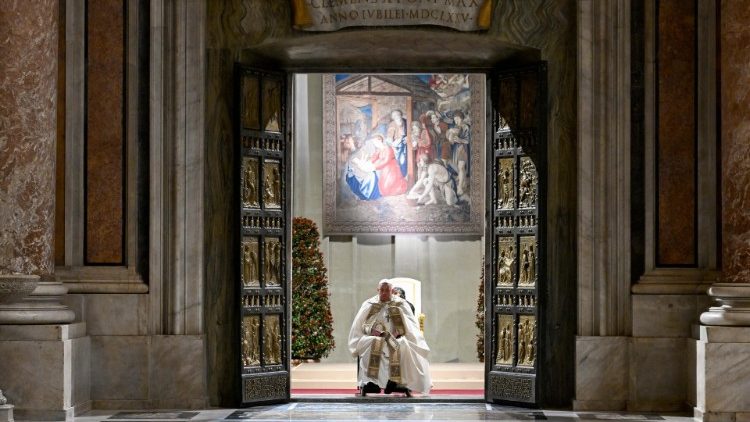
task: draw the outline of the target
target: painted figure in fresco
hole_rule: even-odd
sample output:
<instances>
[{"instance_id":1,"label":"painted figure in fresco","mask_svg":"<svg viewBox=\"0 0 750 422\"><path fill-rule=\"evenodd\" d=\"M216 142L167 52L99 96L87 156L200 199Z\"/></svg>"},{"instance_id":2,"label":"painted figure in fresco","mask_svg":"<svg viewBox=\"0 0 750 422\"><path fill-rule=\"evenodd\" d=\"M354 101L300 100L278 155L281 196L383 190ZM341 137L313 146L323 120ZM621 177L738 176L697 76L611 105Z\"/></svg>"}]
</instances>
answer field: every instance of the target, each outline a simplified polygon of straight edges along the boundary
<instances>
[{"instance_id":1,"label":"painted figure in fresco","mask_svg":"<svg viewBox=\"0 0 750 422\"><path fill-rule=\"evenodd\" d=\"M456 205L458 201L458 197L455 190L455 182L447 168L441 161L434 162L427 164L427 155L422 155L418 164L419 171L418 172L419 178L406 197L412 199L416 199L418 204L423 205L438 204L438 196L442 197L447 205Z\"/></svg>"},{"instance_id":2,"label":"painted figure in fresco","mask_svg":"<svg viewBox=\"0 0 750 422\"><path fill-rule=\"evenodd\" d=\"M448 124L442 121L439 112L431 110L426 113L431 122L428 128L435 150L434 159L441 159L447 164L451 157L450 144L447 140L445 135L448 129Z\"/></svg>"},{"instance_id":3,"label":"painted figure in fresco","mask_svg":"<svg viewBox=\"0 0 750 422\"><path fill-rule=\"evenodd\" d=\"M353 356L359 357L358 383L362 388L362 395L369 393L379 393L383 387L386 394L393 392L402 392L410 396L411 389L427 394L432 387L428 357L430 350L420 330L417 319L405 300L393 294L393 287L389 280L383 278L378 285L378 294L366 300L357 313L351 327L348 339L348 348Z\"/></svg>"},{"instance_id":4,"label":"painted figure in fresco","mask_svg":"<svg viewBox=\"0 0 750 422\"><path fill-rule=\"evenodd\" d=\"M374 166L365 155L363 149L357 149L356 145L352 144L350 146L354 147L345 168L345 180L351 191L358 198L362 200L374 200L380 198L381 194L378 187L378 176Z\"/></svg>"},{"instance_id":5,"label":"painted figure in fresco","mask_svg":"<svg viewBox=\"0 0 750 422\"><path fill-rule=\"evenodd\" d=\"M349 160L352 153L357 150L355 141L352 135L342 135L339 142L338 153L338 164L339 168L344 168Z\"/></svg>"},{"instance_id":6,"label":"painted figure in fresco","mask_svg":"<svg viewBox=\"0 0 750 422\"><path fill-rule=\"evenodd\" d=\"M461 139L459 134L460 132L459 128L454 127L448 130L445 136L454 148L451 163L452 168L458 173L457 188L457 192L459 195L463 195L466 185L466 168L468 160L465 147L467 146L468 140Z\"/></svg>"},{"instance_id":7,"label":"painted figure in fresco","mask_svg":"<svg viewBox=\"0 0 750 422\"><path fill-rule=\"evenodd\" d=\"M432 162L434 154L432 136L428 128L428 124L432 125L427 115L422 113L418 121L414 121L412 125L412 131L411 135L412 137L413 147L416 151L416 162L419 163L421 157L426 155L427 162Z\"/></svg>"},{"instance_id":8,"label":"painted figure in fresco","mask_svg":"<svg viewBox=\"0 0 750 422\"><path fill-rule=\"evenodd\" d=\"M466 165L467 174L471 169L469 167L469 147L471 140L471 127L466 121L466 116L462 110L455 110L453 113L453 129L459 129L455 137L451 142L451 161L457 172L459 169L459 162L463 161Z\"/></svg>"},{"instance_id":9,"label":"painted figure in fresco","mask_svg":"<svg viewBox=\"0 0 750 422\"><path fill-rule=\"evenodd\" d=\"M371 161L378 173L378 188L382 196L391 196L400 195L406 193L407 187L407 182L402 175L399 163L396 160L393 150L385 144L382 136L377 134L372 138L372 142L377 151L372 156Z\"/></svg>"},{"instance_id":10,"label":"painted figure in fresco","mask_svg":"<svg viewBox=\"0 0 750 422\"><path fill-rule=\"evenodd\" d=\"M408 171L407 148L407 122L400 110L393 110L390 115L391 121L388 126L385 139L386 144L390 146L393 150L394 155L399 167L402 177L406 177Z\"/></svg>"}]
</instances>

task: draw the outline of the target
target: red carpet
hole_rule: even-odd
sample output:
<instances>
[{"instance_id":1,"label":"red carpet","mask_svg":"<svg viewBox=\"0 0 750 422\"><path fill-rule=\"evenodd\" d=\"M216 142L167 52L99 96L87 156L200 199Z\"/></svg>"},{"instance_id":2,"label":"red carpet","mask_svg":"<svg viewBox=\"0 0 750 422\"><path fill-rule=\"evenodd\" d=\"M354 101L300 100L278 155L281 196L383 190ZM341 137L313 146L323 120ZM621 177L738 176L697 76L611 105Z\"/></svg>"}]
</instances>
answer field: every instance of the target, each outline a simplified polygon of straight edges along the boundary
<instances>
[{"instance_id":1,"label":"red carpet","mask_svg":"<svg viewBox=\"0 0 750 422\"><path fill-rule=\"evenodd\" d=\"M356 388L348 389L299 389L293 388L291 390L291 394L308 394L321 395L330 394L334 395L349 394L355 395L357 392ZM484 389L475 390L455 389L433 389L430 393L430 395L484 395Z\"/></svg>"}]
</instances>

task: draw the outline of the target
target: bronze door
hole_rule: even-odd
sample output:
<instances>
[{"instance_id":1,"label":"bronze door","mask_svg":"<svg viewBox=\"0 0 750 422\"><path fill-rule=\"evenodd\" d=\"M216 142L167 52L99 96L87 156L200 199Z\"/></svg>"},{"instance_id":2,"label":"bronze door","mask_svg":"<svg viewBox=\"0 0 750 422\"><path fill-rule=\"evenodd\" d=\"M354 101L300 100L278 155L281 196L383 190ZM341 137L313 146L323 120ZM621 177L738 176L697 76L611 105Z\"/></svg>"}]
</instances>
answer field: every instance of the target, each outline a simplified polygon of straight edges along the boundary
<instances>
[{"instance_id":1,"label":"bronze door","mask_svg":"<svg viewBox=\"0 0 750 422\"><path fill-rule=\"evenodd\" d=\"M288 164L290 147L287 74L237 66L237 73L238 149L241 157L235 179L239 181L237 206L239 210L237 248L238 276L236 282L239 300L240 331L236 337L240 360L237 364L240 374L241 404L245 405L289 400L289 337L288 314L290 247L290 171Z\"/></svg>"},{"instance_id":2,"label":"bronze door","mask_svg":"<svg viewBox=\"0 0 750 422\"><path fill-rule=\"evenodd\" d=\"M487 213L485 257L486 261L485 274L489 275L485 284L485 340L485 395L488 402L503 401L531 404L539 404L538 387L544 368L540 368L540 348L546 347L543 341L545 325L543 319L544 293L546 287L545 256L546 116L546 66L542 63L531 67L510 71L497 72L489 77L488 122L492 121L491 131L488 135L487 158Z\"/></svg>"}]
</instances>

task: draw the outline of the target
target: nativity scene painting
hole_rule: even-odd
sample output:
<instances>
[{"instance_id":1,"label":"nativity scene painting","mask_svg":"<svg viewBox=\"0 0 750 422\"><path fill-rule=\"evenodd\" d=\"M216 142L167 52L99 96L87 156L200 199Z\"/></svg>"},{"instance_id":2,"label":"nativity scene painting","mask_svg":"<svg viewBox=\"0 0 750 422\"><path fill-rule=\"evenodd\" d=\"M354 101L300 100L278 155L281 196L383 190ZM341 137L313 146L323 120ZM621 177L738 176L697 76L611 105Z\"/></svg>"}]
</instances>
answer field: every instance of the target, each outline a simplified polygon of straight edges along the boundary
<instances>
[{"instance_id":1,"label":"nativity scene painting","mask_svg":"<svg viewBox=\"0 0 750 422\"><path fill-rule=\"evenodd\" d=\"M485 142L484 75L476 74L327 74L324 78L324 233L329 234L383 233L481 234L483 205L483 155Z\"/></svg>"}]
</instances>

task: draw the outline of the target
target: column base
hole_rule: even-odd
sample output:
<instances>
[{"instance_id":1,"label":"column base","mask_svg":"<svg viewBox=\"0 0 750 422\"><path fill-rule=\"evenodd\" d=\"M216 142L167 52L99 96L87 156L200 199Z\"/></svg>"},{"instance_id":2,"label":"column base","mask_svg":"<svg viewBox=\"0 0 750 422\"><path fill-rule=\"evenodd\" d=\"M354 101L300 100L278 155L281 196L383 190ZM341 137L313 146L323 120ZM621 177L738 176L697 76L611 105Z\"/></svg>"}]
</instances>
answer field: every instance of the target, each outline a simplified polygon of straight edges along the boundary
<instances>
[{"instance_id":1,"label":"column base","mask_svg":"<svg viewBox=\"0 0 750 422\"><path fill-rule=\"evenodd\" d=\"M5 404L7 405L0 405L0 422L12 422L14 421L13 412L14 406L9 404Z\"/></svg>"},{"instance_id":2,"label":"column base","mask_svg":"<svg viewBox=\"0 0 750 422\"><path fill-rule=\"evenodd\" d=\"M0 324L4 325L9 324L15 325L26 324L61 324L70 323L75 320L75 313L66 306L60 303L62 296L67 293L67 289L62 283L54 281L40 281L32 293L20 302L5 304L0 304Z\"/></svg>"},{"instance_id":3,"label":"column base","mask_svg":"<svg viewBox=\"0 0 750 422\"><path fill-rule=\"evenodd\" d=\"M75 324L41 325L0 325L0 370L3 392L9 402L14 404L15 417L26 420L62 420L71 419L75 413L82 413L91 407L91 389L90 338L86 336L86 323Z\"/></svg>"},{"instance_id":4,"label":"column base","mask_svg":"<svg viewBox=\"0 0 750 422\"><path fill-rule=\"evenodd\" d=\"M719 306L712 307L701 315L700 321L703 325L716 326L739 326L750 327L750 283L715 283L709 290L708 294L717 301Z\"/></svg>"},{"instance_id":5,"label":"column base","mask_svg":"<svg viewBox=\"0 0 750 422\"><path fill-rule=\"evenodd\" d=\"M747 356L750 356L750 327L699 326L696 344L696 399L695 413L696 417L705 421L723 421L746 420L739 417L747 418L750 414L750 397L747 392L750 387L750 368L747 364Z\"/></svg>"}]
</instances>

